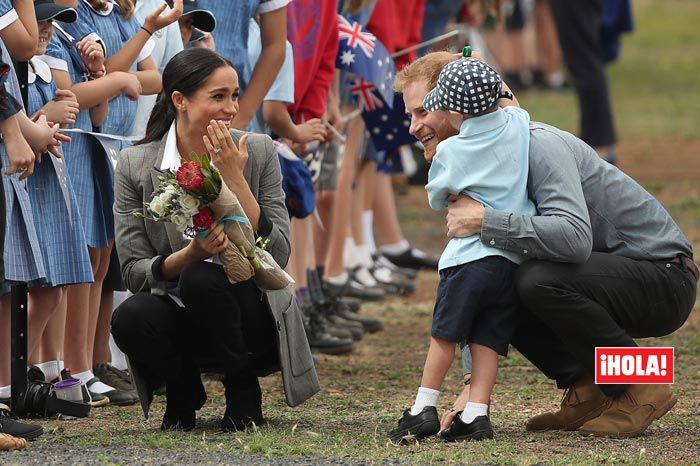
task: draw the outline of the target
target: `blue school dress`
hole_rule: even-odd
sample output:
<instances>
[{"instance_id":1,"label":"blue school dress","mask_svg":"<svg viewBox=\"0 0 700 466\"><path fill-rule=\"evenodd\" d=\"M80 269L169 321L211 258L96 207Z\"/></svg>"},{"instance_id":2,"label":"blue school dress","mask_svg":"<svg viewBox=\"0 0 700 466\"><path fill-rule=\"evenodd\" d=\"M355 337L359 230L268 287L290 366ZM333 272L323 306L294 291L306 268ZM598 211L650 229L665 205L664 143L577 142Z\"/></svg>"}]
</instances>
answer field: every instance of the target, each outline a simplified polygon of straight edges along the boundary
<instances>
[{"instance_id":1,"label":"blue school dress","mask_svg":"<svg viewBox=\"0 0 700 466\"><path fill-rule=\"evenodd\" d=\"M79 0L77 8L78 20L73 23L59 23L62 29L77 40L88 36L103 43L106 50L105 57L109 58L115 54L138 32L141 27L140 23L133 17L128 20L124 19L119 10L119 6L109 2L107 12L99 12L92 8L87 0ZM133 134L132 128L136 117L137 103L121 94L109 102L109 108L106 119L99 127L100 132L114 135L125 136ZM153 41L149 40L132 66L130 71L137 71L136 63L149 57L154 45ZM120 142L120 149L128 145L128 143Z\"/></svg>"},{"instance_id":2,"label":"blue school dress","mask_svg":"<svg viewBox=\"0 0 700 466\"><path fill-rule=\"evenodd\" d=\"M10 282L26 282L30 287L43 284L46 276L37 234L34 225L33 214L27 188L27 180L19 180L19 174L5 175L4 168L2 172L5 203L6 228L4 243L3 258L5 273L5 281L0 288L0 294L4 294L10 291ZM8 81L6 89L17 101L22 101L17 80L13 67L6 77ZM0 144L0 155L3 167L9 167L10 163L4 144ZM0 39L0 46L2 53L2 61L11 65L12 61L3 43Z\"/></svg>"},{"instance_id":3,"label":"blue school dress","mask_svg":"<svg viewBox=\"0 0 700 466\"><path fill-rule=\"evenodd\" d=\"M264 14L278 9L287 5L290 0L199 0L198 4L200 8L211 11L216 18L218 27L216 27L212 33L216 46L217 52L232 62L238 74L241 89L245 89L247 83L243 75L247 60L247 49L249 29L249 20L257 14Z\"/></svg>"},{"instance_id":4,"label":"blue school dress","mask_svg":"<svg viewBox=\"0 0 700 466\"><path fill-rule=\"evenodd\" d=\"M114 177L112 164L102 147L92 136L78 133L70 133L73 142L63 145L63 154L77 202L83 231L87 245L94 248L103 248L108 246L108 241L114 238L114 222L112 208L114 199L113 190ZM75 40L55 23L53 36L46 50L46 55L42 58L49 66L69 73L74 84L86 80L86 72L83 62L74 46ZM80 110L73 127L86 131L93 131L89 109Z\"/></svg>"},{"instance_id":5,"label":"blue school dress","mask_svg":"<svg viewBox=\"0 0 700 466\"><path fill-rule=\"evenodd\" d=\"M93 281L93 274L79 210L65 163L51 154L44 154L41 163L35 164L35 171L27 180L27 186L34 215L34 223L40 245L46 273L46 285L51 286L59 286ZM29 114L33 114L54 98L57 89L51 75L51 71L48 65L35 57L30 62L27 109ZM61 186L62 182L65 188L65 193Z\"/></svg>"}]
</instances>

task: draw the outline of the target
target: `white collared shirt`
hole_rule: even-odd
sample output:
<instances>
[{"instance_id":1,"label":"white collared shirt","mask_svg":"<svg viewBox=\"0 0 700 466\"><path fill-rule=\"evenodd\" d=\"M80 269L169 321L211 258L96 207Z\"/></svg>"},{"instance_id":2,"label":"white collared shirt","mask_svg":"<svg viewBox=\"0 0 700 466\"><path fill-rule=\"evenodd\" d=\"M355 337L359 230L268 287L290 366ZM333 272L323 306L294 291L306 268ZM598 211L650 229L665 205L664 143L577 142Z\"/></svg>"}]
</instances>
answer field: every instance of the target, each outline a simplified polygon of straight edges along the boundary
<instances>
[{"instance_id":1,"label":"white collared shirt","mask_svg":"<svg viewBox=\"0 0 700 466\"><path fill-rule=\"evenodd\" d=\"M168 132L166 139L163 158L160 168L161 171L170 170L175 171L181 167L181 155L177 147L176 123L173 122Z\"/></svg>"}]
</instances>

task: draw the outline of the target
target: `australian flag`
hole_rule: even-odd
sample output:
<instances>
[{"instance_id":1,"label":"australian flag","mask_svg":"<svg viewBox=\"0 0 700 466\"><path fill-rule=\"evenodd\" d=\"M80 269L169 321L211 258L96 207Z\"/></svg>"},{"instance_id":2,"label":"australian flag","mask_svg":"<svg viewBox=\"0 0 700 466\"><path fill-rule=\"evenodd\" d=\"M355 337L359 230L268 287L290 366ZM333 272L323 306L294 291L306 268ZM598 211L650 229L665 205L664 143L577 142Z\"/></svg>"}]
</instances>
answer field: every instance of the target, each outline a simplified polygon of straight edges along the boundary
<instances>
[{"instance_id":1,"label":"australian flag","mask_svg":"<svg viewBox=\"0 0 700 466\"><path fill-rule=\"evenodd\" d=\"M363 110L362 115L367 129L370 135L375 148L380 151L388 151L402 145L415 143L415 138L409 134L410 118L405 113L403 98L402 94L394 94L392 102L392 107L386 106L371 111Z\"/></svg>"},{"instance_id":2,"label":"australian flag","mask_svg":"<svg viewBox=\"0 0 700 466\"><path fill-rule=\"evenodd\" d=\"M385 47L381 44L373 34L363 30L360 24L338 15L339 35L340 42L336 62L336 68L350 72L375 86L382 99L390 105L393 100L393 92L392 87L395 74L395 66Z\"/></svg>"}]
</instances>

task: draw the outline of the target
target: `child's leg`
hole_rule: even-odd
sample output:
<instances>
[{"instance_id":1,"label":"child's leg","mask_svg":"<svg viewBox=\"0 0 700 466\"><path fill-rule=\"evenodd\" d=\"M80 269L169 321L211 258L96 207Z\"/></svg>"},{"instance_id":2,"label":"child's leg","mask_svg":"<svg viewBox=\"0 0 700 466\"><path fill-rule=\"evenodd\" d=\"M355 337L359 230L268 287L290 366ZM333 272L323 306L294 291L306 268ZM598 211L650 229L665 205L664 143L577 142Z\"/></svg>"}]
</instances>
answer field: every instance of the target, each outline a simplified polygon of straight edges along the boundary
<instances>
[{"instance_id":1,"label":"child's leg","mask_svg":"<svg viewBox=\"0 0 700 466\"><path fill-rule=\"evenodd\" d=\"M491 348L475 343L470 343L470 349L473 363L469 396L469 400L460 418L466 423L472 422L476 417L487 415L490 398L495 384L498 366L498 353Z\"/></svg>"},{"instance_id":2,"label":"child's leg","mask_svg":"<svg viewBox=\"0 0 700 466\"><path fill-rule=\"evenodd\" d=\"M454 358L455 347L455 343L433 337L431 337L429 349L424 367L421 383L421 387L429 388L435 390L439 390L450 367Z\"/></svg>"},{"instance_id":3,"label":"child's leg","mask_svg":"<svg viewBox=\"0 0 700 466\"><path fill-rule=\"evenodd\" d=\"M489 347L473 343L468 346L470 347L473 363L469 402L488 404L495 384L498 366L498 353Z\"/></svg>"},{"instance_id":4,"label":"child's leg","mask_svg":"<svg viewBox=\"0 0 700 466\"><path fill-rule=\"evenodd\" d=\"M411 415L417 415L427 406L437 406L437 402L440 394L440 389L454 356L455 343L433 337L431 337L429 350L424 367L421 383L414 404L411 408Z\"/></svg>"}]
</instances>

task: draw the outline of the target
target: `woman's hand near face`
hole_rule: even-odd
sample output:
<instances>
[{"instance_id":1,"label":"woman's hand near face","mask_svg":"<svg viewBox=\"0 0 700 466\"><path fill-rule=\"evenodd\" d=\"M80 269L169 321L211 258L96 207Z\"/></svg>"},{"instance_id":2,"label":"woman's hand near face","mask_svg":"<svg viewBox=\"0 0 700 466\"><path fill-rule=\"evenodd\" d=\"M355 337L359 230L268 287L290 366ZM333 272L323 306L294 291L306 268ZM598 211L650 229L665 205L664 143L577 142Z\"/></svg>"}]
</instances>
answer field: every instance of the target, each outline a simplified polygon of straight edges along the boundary
<instances>
[{"instance_id":1,"label":"woman's hand near face","mask_svg":"<svg viewBox=\"0 0 700 466\"><path fill-rule=\"evenodd\" d=\"M210 156L212 161L225 180L240 180L244 179L244 170L248 159L247 144L248 134L243 135L240 139L239 146L237 147L227 126L221 121L212 120L207 128L207 134L203 138L205 146Z\"/></svg>"},{"instance_id":2,"label":"woman's hand near face","mask_svg":"<svg viewBox=\"0 0 700 466\"><path fill-rule=\"evenodd\" d=\"M210 229L206 237L202 238L195 237L189 244L186 249L190 257L195 261L205 260L224 251L229 243L227 235L225 234L223 225L218 224L211 229Z\"/></svg>"}]
</instances>

